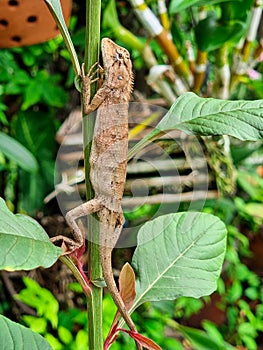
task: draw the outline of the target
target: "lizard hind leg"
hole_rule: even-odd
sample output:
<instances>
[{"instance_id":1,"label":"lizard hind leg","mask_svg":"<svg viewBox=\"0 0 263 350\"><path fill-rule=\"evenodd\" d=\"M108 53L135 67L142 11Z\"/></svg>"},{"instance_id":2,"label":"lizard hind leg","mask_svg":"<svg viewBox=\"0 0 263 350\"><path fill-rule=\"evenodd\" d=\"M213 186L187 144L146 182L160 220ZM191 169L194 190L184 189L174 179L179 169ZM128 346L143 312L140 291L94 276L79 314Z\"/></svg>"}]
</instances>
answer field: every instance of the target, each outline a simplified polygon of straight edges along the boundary
<instances>
[{"instance_id":1,"label":"lizard hind leg","mask_svg":"<svg viewBox=\"0 0 263 350\"><path fill-rule=\"evenodd\" d=\"M68 212L65 217L68 224L71 227L74 240L70 238L60 235L56 236L50 239L54 243L62 240L62 244L61 246L63 250L63 254L69 254L83 245L85 237L85 233L82 231L77 223L77 219L84 216L97 212L101 207L101 203L98 199L94 198L94 199L84 203Z\"/></svg>"}]
</instances>

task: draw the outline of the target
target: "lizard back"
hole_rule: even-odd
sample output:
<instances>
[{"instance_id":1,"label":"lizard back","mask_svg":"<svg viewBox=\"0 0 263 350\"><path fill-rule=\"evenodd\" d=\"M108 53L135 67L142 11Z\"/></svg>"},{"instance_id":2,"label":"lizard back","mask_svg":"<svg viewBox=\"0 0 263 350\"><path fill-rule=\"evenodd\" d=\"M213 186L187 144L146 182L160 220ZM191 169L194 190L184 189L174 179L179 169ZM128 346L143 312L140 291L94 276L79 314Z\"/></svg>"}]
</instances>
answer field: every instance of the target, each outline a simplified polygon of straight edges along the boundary
<instances>
[{"instance_id":1,"label":"lizard back","mask_svg":"<svg viewBox=\"0 0 263 350\"><path fill-rule=\"evenodd\" d=\"M97 112L90 161L91 170L90 175L91 182L95 192L95 197L100 198L106 207L111 210L118 211L123 194L126 177L126 172L128 148L128 105L132 88L132 66L129 53L127 50L117 45L109 39L102 39L102 51L105 74L104 82L100 90L105 96Z\"/></svg>"}]
</instances>

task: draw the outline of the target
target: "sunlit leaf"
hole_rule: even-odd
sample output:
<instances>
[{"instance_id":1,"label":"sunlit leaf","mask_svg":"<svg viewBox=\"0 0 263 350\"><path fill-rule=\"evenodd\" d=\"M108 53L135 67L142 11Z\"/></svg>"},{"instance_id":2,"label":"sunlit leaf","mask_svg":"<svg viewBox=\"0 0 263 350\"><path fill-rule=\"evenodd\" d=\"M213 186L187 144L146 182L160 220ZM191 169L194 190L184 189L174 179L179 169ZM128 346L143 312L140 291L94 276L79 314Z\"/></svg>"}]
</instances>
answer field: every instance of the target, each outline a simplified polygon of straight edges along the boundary
<instances>
[{"instance_id":1,"label":"sunlit leaf","mask_svg":"<svg viewBox=\"0 0 263 350\"><path fill-rule=\"evenodd\" d=\"M228 135L244 141L254 141L262 139L263 135L263 100L246 101L242 100L235 101L223 100L211 98L203 98L198 96L191 92L187 92L179 97L153 131L147 135L138 143L131 150L129 154L129 159L136 153L148 144L151 140L155 139L160 135L171 130L181 130L187 133L206 136L219 135Z\"/></svg>"},{"instance_id":2,"label":"sunlit leaf","mask_svg":"<svg viewBox=\"0 0 263 350\"><path fill-rule=\"evenodd\" d=\"M242 100L235 101L231 101L209 98L202 98L190 92L180 96L166 115L156 127L163 131L171 129L179 129L202 135L227 135L235 137L241 140L248 140L255 141L263 138L263 100L246 101Z\"/></svg>"}]
</instances>

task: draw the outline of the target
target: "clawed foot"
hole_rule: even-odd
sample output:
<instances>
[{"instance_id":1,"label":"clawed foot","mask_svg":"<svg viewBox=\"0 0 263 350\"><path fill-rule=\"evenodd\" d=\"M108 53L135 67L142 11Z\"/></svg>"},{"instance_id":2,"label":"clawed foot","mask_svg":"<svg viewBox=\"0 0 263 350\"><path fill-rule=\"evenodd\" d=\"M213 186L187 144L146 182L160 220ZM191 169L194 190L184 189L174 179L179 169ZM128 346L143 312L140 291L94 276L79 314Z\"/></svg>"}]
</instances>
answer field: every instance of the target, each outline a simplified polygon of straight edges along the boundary
<instances>
[{"instance_id":1,"label":"clawed foot","mask_svg":"<svg viewBox=\"0 0 263 350\"><path fill-rule=\"evenodd\" d=\"M80 248L80 245L78 243L71 239L62 235L59 235L52 238L50 238L50 241L57 246L59 246L62 250L62 255L68 255L70 254L79 248Z\"/></svg>"},{"instance_id":2,"label":"clawed foot","mask_svg":"<svg viewBox=\"0 0 263 350\"><path fill-rule=\"evenodd\" d=\"M85 74L85 64L83 63L81 67L81 75L82 79L86 79L88 78L90 82L90 84L97 81L101 79L101 77L103 74L104 73L104 69L100 66L99 62L97 62L91 66L87 74ZM99 75L99 77L94 78L98 73ZM93 69L96 68L95 70Z\"/></svg>"}]
</instances>

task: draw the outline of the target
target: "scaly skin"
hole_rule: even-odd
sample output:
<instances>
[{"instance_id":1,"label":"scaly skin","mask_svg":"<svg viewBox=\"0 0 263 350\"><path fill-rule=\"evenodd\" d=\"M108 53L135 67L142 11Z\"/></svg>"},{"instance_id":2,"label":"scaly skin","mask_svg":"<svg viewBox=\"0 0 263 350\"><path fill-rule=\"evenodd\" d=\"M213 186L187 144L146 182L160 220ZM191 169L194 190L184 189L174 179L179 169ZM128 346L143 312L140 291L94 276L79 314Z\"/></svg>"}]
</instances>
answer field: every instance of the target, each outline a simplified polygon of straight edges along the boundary
<instances>
[{"instance_id":1,"label":"scaly skin","mask_svg":"<svg viewBox=\"0 0 263 350\"><path fill-rule=\"evenodd\" d=\"M124 221L121 203L125 184L128 149L128 105L133 83L132 65L128 51L117 45L109 39L105 38L102 41L102 53L104 73L104 82L90 102L90 84L94 81L90 73L86 76L82 71L82 83L83 106L85 115L97 110L96 120L90 159L90 178L95 194L95 198L68 212L66 216L66 220L73 230L74 240L59 236L51 240L55 241L62 240L67 249L66 255L83 245L84 238L76 222L77 218L96 212L100 221L100 256L103 274L107 287L123 318L131 330L136 331L136 328L128 312L116 286L112 271L112 251L120 235ZM137 344L137 350L142 348Z\"/></svg>"},{"instance_id":2,"label":"scaly skin","mask_svg":"<svg viewBox=\"0 0 263 350\"><path fill-rule=\"evenodd\" d=\"M101 204L101 209L97 212L100 222L100 256L103 274L109 291L119 310L124 319L131 330L136 330L135 326L125 306L116 286L112 272L112 251L119 237L124 221L121 205L121 201L123 194L126 176L126 170L128 151L128 105L132 88L133 77L132 76L132 66L129 54L127 50L118 46L109 39L102 39L102 53L105 77L102 87L98 91L88 107L84 112L88 114L97 108L99 102L101 102L97 112L96 120L90 159L90 179L95 193L95 197Z\"/></svg>"}]
</instances>

